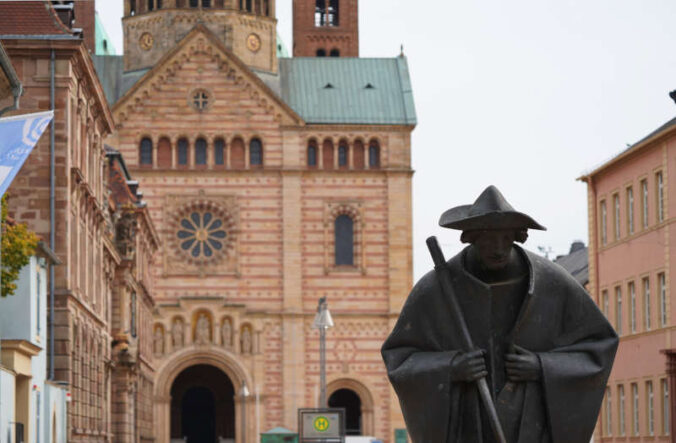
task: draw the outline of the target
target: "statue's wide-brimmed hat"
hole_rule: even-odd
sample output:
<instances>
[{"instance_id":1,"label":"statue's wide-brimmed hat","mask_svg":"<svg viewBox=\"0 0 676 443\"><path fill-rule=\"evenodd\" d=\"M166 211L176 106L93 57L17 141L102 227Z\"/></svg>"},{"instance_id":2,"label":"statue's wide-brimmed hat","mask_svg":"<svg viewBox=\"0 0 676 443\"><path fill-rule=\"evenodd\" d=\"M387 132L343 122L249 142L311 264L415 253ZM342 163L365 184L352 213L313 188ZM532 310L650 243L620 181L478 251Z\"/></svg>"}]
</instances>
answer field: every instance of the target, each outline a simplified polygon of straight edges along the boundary
<instances>
[{"instance_id":1,"label":"statue's wide-brimmed hat","mask_svg":"<svg viewBox=\"0 0 676 443\"><path fill-rule=\"evenodd\" d=\"M509 204L501 193L496 187L492 185L485 189L472 205L465 205L452 208L443 213L438 224L443 227L465 231L474 230L501 229L528 229L547 230L528 215L517 211Z\"/></svg>"}]
</instances>

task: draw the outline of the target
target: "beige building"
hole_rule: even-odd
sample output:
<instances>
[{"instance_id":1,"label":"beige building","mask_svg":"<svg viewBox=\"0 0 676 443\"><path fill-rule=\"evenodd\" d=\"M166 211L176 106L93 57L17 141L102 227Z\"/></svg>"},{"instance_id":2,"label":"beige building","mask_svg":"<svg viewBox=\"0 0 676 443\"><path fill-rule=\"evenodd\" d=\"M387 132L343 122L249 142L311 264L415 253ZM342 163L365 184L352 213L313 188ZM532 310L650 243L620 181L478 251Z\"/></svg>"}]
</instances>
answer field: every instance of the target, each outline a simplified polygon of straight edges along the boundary
<instances>
[{"instance_id":1,"label":"beige building","mask_svg":"<svg viewBox=\"0 0 676 443\"><path fill-rule=\"evenodd\" d=\"M275 0L125 1L125 55L94 58L113 113L115 132L105 141L123 153L130 171L140 182L162 245L152 265L155 308L153 321L155 441L163 442L188 437L188 441L256 441L259 433L277 426L297 429L297 408L319 406L319 335L311 326L319 297L327 297L336 327L328 331L327 362L329 405L347 407L347 429L352 435L373 435L392 443L396 429L405 428L398 403L388 382L379 351L412 284L411 205L411 134L416 122L406 58L278 58L283 49L276 37ZM358 26L348 21L356 16L356 2L329 2L317 14L332 14L331 20L318 20L317 26L348 26L356 40Z\"/></svg>"}]
</instances>

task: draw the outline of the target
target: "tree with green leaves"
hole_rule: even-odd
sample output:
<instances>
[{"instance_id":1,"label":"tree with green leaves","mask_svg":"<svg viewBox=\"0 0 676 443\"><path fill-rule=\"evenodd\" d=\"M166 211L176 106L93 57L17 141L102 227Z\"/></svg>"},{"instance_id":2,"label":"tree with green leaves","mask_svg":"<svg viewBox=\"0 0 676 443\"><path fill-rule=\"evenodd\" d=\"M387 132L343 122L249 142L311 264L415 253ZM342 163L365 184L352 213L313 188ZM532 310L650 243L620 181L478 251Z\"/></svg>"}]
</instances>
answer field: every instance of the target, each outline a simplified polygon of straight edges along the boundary
<instances>
[{"instance_id":1,"label":"tree with green leaves","mask_svg":"<svg viewBox=\"0 0 676 443\"><path fill-rule=\"evenodd\" d=\"M34 253L38 243L38 237L34 232L30 231L26 225L22 223L8 223L7 216L8 210L7 199L7 195L2 197L1 206L1 214L0 219L2 232L1 245L1 291L0 295L3 297L14 295L16 288L16 281L22 268L29 263L30 258Z\"/></svg>"}]
</instances>

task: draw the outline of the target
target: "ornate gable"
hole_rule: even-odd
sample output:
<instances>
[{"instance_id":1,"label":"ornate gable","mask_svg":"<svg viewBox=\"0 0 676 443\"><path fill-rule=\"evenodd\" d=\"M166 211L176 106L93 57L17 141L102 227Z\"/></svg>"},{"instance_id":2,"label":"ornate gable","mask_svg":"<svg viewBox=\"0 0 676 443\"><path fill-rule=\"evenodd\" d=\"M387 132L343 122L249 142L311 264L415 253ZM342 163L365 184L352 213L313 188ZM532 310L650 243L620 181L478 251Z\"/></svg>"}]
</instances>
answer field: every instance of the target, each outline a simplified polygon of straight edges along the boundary
<instances>
[{"instance_id":1,"label":"ornate gable","mask_svg":"<svg viewBox=\"0 0 676 443\"><path fill-rule=\"evenodd\" d=\"M147 114L154 118L160 117L150 104L164 93L164 98L171 98L171 114L177 111L192 111L207 112L212 101L226 100L230 103L245 101L250 105L249 109L243 111L236 105L229 108L236 114L244 114L244 118L251 118L254 110L271 116L278 125L289 126L304 126L304 121L229 50L203 25L198 25L131 88L113 107L113 113L118 127L124 126L132 115ZM182 98L180 94L181 82L184 87ZM216 89L226 93L222 95L216 93Z\"/></svg>"}]
</instances>

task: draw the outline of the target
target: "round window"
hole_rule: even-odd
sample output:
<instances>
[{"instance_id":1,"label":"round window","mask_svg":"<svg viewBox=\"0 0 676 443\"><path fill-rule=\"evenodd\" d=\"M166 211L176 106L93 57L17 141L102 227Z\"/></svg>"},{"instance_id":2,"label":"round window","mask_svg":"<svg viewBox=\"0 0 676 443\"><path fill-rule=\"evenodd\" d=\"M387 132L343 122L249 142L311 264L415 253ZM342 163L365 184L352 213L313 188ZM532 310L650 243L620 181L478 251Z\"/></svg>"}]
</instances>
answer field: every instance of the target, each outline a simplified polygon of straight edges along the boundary
<instances>
[{"instance_id":1,"label":"round window","mask_svg":"<svg viewBox=\"0 0 676 443\"><path fill-rule=\"evenodd\" d=\"M195 259L212 257L216 253L224 249L227 236L224 220L215 216L212 212L208 211L200 212L194 211L187 215L181 218L179 228L176 234L179 241L180 248Z\"/></svg>"}]
</instances>

